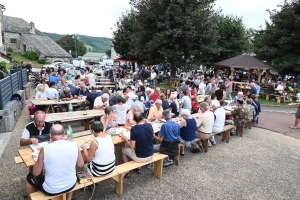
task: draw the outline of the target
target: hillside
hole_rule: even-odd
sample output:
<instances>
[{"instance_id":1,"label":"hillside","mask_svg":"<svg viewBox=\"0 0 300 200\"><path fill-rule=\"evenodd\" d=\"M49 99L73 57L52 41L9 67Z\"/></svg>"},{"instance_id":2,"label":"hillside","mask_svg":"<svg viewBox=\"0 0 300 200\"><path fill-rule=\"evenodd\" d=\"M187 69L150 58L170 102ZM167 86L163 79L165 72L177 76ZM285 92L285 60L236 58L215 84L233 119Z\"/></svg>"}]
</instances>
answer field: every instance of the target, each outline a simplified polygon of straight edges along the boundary
<instances>
[{"instance_id":1,"label":"hillside","mask_svg":"<svg viewBox=\"0 0 300 200\"><path fill-rule=\"evenodd\" d=\"M110 50L111 46L112 39L111 38L99 37L95 37L82 35L78 35L80 40L85 43L86 47L87 47L87 51L92 52L103 52L103 53L108 50ZM53 40L55 41L62 37L63 35L58 34L54 33L50 33L44 32L46 34Z\"/></svg>"}]
</instances>

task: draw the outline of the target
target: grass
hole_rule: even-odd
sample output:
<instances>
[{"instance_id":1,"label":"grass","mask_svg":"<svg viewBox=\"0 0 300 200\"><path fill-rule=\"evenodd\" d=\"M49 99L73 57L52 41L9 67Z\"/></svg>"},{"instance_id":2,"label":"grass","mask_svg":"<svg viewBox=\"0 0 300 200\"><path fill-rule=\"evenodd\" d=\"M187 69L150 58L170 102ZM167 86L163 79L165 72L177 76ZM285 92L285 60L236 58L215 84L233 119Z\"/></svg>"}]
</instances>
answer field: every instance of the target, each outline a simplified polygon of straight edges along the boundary
<instances>
[{"instance_id":1,"label":"grass","mask_svg":"<svg viewBox=\"0 0 300 200\"><path fill-rule=\"evenodd\" d=\"M170 90L174 91L178 88L174 87L170 86L172 85L166 84L158 84L155 86L166 89L170 89Z\"/></svg>"},{"instance_id":2,"label":"grass","mask_svg":"<svg viewBox=\"0 0 300 200\"><path fill-rule=\"evenodd\" d=\"M31 62L32 63L32 67L35 68L40 68L44 65L37 62L38 61L33 61L28 59L21 55L23 54L19 53L12 53L12 55L11 55L13 60L19 63L21 63L21 61L25 61L27 63Z\"/></svg>"}]
</instances>

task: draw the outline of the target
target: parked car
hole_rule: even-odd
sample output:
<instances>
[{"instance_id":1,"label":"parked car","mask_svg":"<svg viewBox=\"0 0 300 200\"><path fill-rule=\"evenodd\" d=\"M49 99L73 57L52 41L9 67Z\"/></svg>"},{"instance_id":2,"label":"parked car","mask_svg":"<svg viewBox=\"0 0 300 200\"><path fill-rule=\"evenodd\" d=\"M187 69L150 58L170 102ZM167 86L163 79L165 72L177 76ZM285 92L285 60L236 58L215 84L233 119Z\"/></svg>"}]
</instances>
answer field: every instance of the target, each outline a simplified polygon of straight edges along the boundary
<instances>
[{"instance_id":1,"label":"parked car","mask_svg":"<svg viewBox=\"0 0 300 200\"><path fill-rule=\"evenodd\" d=\"M42 68L46 68L49 67L52 72L56 72L57 71L59 66L70 65L69 63L59 62L55 62L55 63L43 65Z\"/></svg>"},{"instance_id":2,"label":"parked car","mask_svg":"<svg viewBox=\"0 0 300 200\"><path fill-rule=\"evenodd\" d=\"M94 66L94 71L97 75L101 75L102 74L106 75L106 71L104 66L104 68L100 66L96 66L95 68Z\"/></svg>"},{"instance_id":3,"label":"parked car","mask_svg":"<svg viewBox=\"0 0 300 200\"><path fill-rule=\"evenodd\" d=\"M88 63L89 65L93 65L100 64L100 61L98 60L92 60L88 61Z\"/></svg>"}]
</instances>

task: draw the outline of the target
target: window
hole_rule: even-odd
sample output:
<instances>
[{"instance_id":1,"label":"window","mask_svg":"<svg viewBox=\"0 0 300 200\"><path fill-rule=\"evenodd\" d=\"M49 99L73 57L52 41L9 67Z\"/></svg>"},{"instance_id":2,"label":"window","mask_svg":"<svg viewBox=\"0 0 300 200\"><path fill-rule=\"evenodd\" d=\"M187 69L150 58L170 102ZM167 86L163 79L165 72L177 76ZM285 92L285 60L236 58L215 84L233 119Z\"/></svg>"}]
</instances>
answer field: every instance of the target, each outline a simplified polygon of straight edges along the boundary
<instances>
[{"instance_id":1,"label":"window","mask_svg":"<svg viewBox=\"0 0 300 200\"><path fill-rule=\"evenodd\" d=\"M10 41L10 43L17 43L17 39L13 38L11 38Z\"/></svg>"},{"instance_id":2,"label":"window","mask_svg":"<svg viewBox=\"0 0 300 200\"><path fill-rule=\"evenodd\" d=\"M33 49L32 47L31 47L29 47L29 51L31 51L32 53Z\"/></svg>"}]
</instances>

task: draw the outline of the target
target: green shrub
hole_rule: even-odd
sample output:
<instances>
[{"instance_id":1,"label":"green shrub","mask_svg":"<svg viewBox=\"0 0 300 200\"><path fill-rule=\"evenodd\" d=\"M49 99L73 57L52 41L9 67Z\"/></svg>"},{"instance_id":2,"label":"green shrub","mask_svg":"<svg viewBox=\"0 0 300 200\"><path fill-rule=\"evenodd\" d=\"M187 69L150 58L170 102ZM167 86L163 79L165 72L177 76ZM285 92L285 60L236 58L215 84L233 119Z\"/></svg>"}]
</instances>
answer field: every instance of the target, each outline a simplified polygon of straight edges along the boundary
<instances>
[{"instance_id":1,"label":"green shrub","mask_svg":"<svg viewBox=\"0 0 300 200\"><path fill-rule=\"evenodd\" d=\"M12 53L13 52L13 48L12 47L8 47L7 49L7 53L8 52Z\"/></svg>"},{"instance_id":2,"label":"green shrub","mask_svg":"<svg viewBox=\"0 0 300 200\"><path fill-rule=\"evenodd\" d=\"M41 60L36 61L41 64L46 64L46 60L45 59L41 59Z\"/></svg>"},{"instance_id":3,"label":"green shrub","mask_svg":"<svg viewBox=\"0 0 300 200\"><path fill-rule=\"evenodd\" d=\"M24 55L23 56L28 59L30 60L37 61L38 59L38 54L37 56L36 52L29 51L25 51Z\"/></svg>"},{"instance_id":4,"label":"green shrub","mask_svg":"<svg viewBox=\"0 0 300 200\"><path fill-rule=\"evenodd\" d=\"M2 71L7 75L9 75L8 71L6 67L6 62L0 62L0 70ZM3 74L1 72L0 75L0 79L4 78Z\"/></svg>"}]
</instances>

